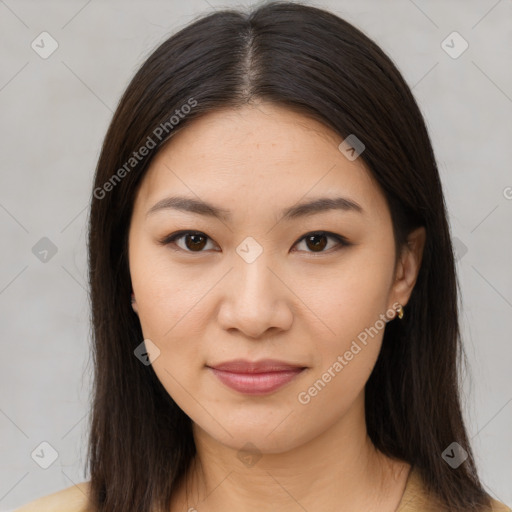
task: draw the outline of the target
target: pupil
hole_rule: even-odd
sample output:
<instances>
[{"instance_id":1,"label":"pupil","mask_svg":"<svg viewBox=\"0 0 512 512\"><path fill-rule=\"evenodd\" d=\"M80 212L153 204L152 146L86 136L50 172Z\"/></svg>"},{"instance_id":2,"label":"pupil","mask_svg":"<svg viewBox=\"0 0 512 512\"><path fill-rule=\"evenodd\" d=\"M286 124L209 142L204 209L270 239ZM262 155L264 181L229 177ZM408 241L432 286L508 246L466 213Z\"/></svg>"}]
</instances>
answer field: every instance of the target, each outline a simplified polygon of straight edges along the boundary
<instances>
[{"instance_id":1,"label":"pupil","mask_svg":"<svg viewBox=\"0 0 512 512\"><path fill-rule=\"evenodd\" d=\"M204 246L204 237L201 235L193 234L187 236L187 241L193 240L192 242L192 247L189 247L188 243L187 246L188 247L191 249L194 248L198 249L196 248L202 249ZM197 240L194 241L195 238L203 239L203 242L202 245L200 241L198 244Z\"/></svg>"},{"instance_id":2,"label":"pupil","mask_svg":"<svg viewBox=\"0 0 512 512\"><path fill-rule=\"evenodd\" d=\"M308 241L310 242L315 239L321 238L324 243L320 242L321 243L314 243L313 246L314 248L322 250L326 246L325 239L326 241L326 236L324 235L312 235L308 237Z\"/></svg>"}]
</instances>

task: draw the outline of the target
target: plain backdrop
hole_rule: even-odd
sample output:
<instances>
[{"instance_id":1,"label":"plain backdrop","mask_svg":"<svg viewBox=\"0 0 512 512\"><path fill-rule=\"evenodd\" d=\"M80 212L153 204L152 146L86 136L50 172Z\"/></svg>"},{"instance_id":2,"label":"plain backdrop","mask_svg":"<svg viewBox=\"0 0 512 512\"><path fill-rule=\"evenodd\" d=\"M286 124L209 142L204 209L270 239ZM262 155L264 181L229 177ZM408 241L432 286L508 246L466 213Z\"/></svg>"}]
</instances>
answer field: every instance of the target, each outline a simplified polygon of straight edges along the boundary
<instances>
[{"instance_id":1,"label":"plain backdrop","mask_svg":"<svg viewBox=\"0 0 512 512\"><path fill-rule=\"evenodd\" d=\"M1 237L0 294L2 353L0 360L0 511L9 511L35 498L88 479L84 472L91 379L90 334L86 257L87 211L94 171L101 144L117 102L133 74L157 44L201 14L225 7L249 6L250 2L206 0L174 1L59 1L0 0L0 128L1 132L0 233ZM461 325L470 367L464 378L464 412L481 475L490 495L512 506L512 170L512 0L430 1L328 0L309 4L327 8L359 27L388 53L411 86L427 122L440 169L458 261L457 265L462 293ZM52 451L47 442L59 457L46 469L41 468L37 455L49 462ZM58 44L51 56L42 57Z\"/></svg>"}]
</instances>

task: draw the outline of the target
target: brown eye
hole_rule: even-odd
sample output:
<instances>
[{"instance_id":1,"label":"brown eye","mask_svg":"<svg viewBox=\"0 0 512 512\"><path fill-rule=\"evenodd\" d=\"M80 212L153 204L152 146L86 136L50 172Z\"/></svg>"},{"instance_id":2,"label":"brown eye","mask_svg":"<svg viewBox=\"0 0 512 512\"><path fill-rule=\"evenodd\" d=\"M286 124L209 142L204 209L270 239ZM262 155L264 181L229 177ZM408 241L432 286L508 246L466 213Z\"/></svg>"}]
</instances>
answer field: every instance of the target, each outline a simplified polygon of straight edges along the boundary
<instances>
[{"instance_id":1,"label":"brown eye","mask_svg":"<svg viewBox=\"0 0 512 512\"><path fill-rule=\"evenodd\" d=\"M182 231L167 237L159 243L163 245L175 245L180 249L186 252L204 252L203 250L207 244L209 237L202 232L186 231ZM181 241L181 244L177 243Z\"/></svg>"},{"instance_id":2,"label":"brown eye","mask_svg":"<svg viewBox=\"0 0 512 512\"><path fill-rule=\"evenodd\" d=\"M333 240L337 243L334 244L335 250L340 249L341 247L350 245L351 244L342 237L342 236L327 232L319 231L321 232L315 232L304 235L299 241L300 243L304 242L307 248L306 252L315 253L320 253L327 252L333 247L331 246L327 251L323 249L325 249L328 244L329 239Z\"/></svg>"},{"instance_id":3,"label":"brown eye","mask_svg":"<svg viewBox=\"0 0 512 512\"><path fill-rule=\"evenodd\" d=\"M185 246L189 249L193 251L199 250L199 251L203 249L206 244L206 239L207 237L200 234L185 234L184 236Z\"/></svg>"},{"instance_id":4,"label":"brown eye","mask_svg":"<svg viewBox=\"0 0 512 512\"><path fill-rule=\"evenodd\" d=\"M305 237L306 243L309 248L315 252L323 250L327 244L327 236L323 234L319 235L315 234L313 235L309 235Z\"/></svg>"}]
</instances>

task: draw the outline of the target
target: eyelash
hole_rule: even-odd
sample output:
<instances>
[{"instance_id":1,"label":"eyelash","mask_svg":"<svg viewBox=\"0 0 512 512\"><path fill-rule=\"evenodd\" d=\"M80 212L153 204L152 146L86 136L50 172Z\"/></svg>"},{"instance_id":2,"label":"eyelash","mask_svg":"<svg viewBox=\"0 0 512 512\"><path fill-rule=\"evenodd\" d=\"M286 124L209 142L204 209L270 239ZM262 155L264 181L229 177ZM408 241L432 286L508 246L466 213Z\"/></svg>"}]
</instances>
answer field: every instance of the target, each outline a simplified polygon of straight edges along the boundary
<instances>
[{"instance_id":1,"label":"eyelash","mask_svg":"<svg viewBox=\"0 0 512 512\"><path fill-rule=\"evenodd\" d=\"M337 251L344 247L347 247L353 244L348 242L346 238L331 232L325 231L315 231L311 232L308 232L295 242L294 246L301 242L309 236L316 235L320 236L324 235L328 238L332 238L338 242L338 246L333 249L318 252L310 251L304 251L315 256L317 255L326 254ZM210 240L213 240L203 232L190 230L182 230L167 236L158 242L162 245L176 245L175 241L183 237L188 234L203 236ZM199 254L205 252L204 250L198 251L193 251L179 247L171 249L178 251L182 251L194 254L194 253Z\"/></svg>"}]
</instances>

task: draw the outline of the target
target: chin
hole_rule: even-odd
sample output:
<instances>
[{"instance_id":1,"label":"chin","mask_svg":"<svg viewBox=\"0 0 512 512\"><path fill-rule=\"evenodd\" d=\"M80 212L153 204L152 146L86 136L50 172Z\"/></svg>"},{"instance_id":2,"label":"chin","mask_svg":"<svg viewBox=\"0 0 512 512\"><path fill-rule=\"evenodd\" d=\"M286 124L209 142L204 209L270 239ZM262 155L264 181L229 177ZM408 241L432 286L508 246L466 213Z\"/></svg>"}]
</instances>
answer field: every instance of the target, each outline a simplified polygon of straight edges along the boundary
<instances>
[{"instance_id":1,"label":"chin","mask_svg":"<svg viewBox=\"0 0 512 512\"><path fill-rule=\"evenodd\" d=\"M300 424L300 422L289 422L280 420L278 422L268 423L255 422L244 425L239 422L223 422L223 428L219 426L213 430L211 423L208 426L207 434L218 442L238 452L247 450L262 454L277 454L286 452L294 449L315 437L315 433L309 433L305 431L297 432L296 429Z\"/></svg>"}]
</instances>

